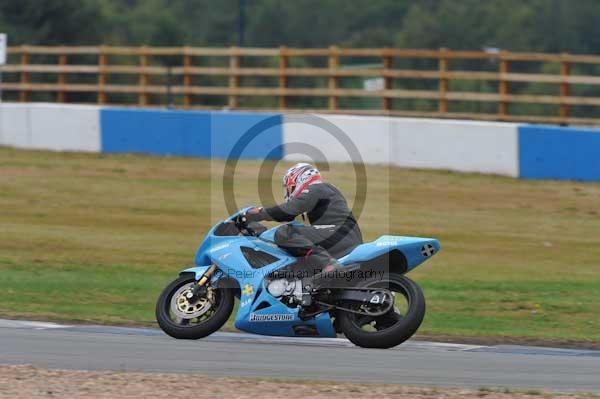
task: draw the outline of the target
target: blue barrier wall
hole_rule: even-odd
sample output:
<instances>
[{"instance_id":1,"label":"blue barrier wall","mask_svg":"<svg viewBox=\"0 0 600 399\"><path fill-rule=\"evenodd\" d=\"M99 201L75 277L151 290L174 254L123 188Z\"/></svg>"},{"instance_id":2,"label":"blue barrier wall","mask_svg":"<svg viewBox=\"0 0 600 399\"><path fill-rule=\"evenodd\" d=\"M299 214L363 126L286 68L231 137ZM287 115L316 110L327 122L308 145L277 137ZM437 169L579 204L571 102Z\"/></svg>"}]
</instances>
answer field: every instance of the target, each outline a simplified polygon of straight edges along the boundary
<instances>
[{"instance_id":1,"label":"blue barrier wall","mask_svg":"<svg viewBox=\"0 0 600 399\"><path fill-rule=\"evenodd\" d=\"M520 177L534 179L553 179L591 181L600 181L600 130L527 125L519 127L519 155Z\"/></svg>"},{"instance_id":2,"label":"blue barrier wall","mask_svg":"<svg viewBox=\"0 0 600 399\"><path fill-rule=\"evenodd\" d=\"M262 124L268 128L259 130L254 129L256 134L250 133L253 137L240 153L238 158L249 159L279 159L283 158L282 137L282 117L278 114L234 112L208 112L161 110L149 110L109 108L100 110L101 151L107 153L144 153L158 155L171 155L201 157L227 158L243 135L248 135L249 129Z\"/></svg>"},{"instance_id":3,"label":"blue barrier wall","mask_svg":"<svg viewBox=\"0 0 600 399\"><path fill-rule=\"evenodd\" d=\"M211 131L212 157L226 159L232 156L242 159L282 159L284 154L283 141L283 118L281 114L241 112L211 112ZM237 150L239 154L232 153Z\"/></svg>"},{"instance_id":4,"label":"blue barrier wall","mask_svg":"<svg viewBox=\"0 0 600 399\"><path fill-rule=\"evenodd\" d=\"M187 156L210 157L210 113L206 112L141 110L119 109L102 109L100 113L101 145L102 152L111 153L143 153L159 155L178 155Z\"/></svg>"}]
</instances>

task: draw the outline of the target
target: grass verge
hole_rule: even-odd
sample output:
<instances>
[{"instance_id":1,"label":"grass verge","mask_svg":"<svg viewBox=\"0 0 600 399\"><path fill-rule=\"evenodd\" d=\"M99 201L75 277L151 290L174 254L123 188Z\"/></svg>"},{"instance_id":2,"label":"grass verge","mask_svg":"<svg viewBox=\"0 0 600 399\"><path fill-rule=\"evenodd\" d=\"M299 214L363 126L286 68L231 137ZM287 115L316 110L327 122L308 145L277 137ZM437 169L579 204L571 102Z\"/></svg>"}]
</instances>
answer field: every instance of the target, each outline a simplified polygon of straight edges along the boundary
<instances>
[{"instance_id":1,"label":"grass verge","mask_svg":"<svg viewBox=\"0 0 600 399\"><path fill-rule=\"evenodd\" d=\"M205 229L227 213L221 200L220 181L209 171L221 163L195 159L22 151L0 147L0 316L37 318L123 324L153 324L153 304L162 287L183 267L190 264ZM522 181L503 177L435 171L367 167L370 198L390 199L390 207L383 211L377 200L367 201L360 223L367 241L389 231L395 234L439 237L444 251L409 275L424 287L429 309L420 333L430 335L536 339L600 343L600 185L570 182ZM241 203L258 203L256 178L260 164L256 162L242 162L237 186ZM331 165L326 177L346 192L352 192L351 165ZM277 174L287 166L282 164L275 167Z\"/></svg>"}]
</instances>

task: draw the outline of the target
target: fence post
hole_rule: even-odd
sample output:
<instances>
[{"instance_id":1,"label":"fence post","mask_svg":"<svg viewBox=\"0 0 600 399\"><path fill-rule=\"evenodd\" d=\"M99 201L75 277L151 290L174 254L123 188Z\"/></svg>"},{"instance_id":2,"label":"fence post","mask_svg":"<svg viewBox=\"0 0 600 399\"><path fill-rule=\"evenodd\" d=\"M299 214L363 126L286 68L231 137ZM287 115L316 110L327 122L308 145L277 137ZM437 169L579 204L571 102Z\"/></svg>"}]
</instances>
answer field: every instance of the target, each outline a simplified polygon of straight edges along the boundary
<instances>
[{"instance_id":1,"label":"fence post","mask_svg":"<svg viewBox=\"0 0 600 399\"><path fill-rule=\"evenodd\" d=\"M280 46L279 51L279 88L282 93L280 94L279 99L279 109L287 109L287 97L284 93L288 85L288 78L286 74L286 69L289 65L289 58L287 55L285 46Z\"/></svg>"},{"instance_id":2,"label":"fence post","mask_svg":"<svg viewBox=\"0 0 600 399\"><path fill-rule=\"evenodd\" d=\"M174 108L174 101L172 89L172 68L169 64L167 67L167 77L166 86L167 92L166 94L167 98L166 100L167 104L167 108L170 109Z\"/></svg>"},{"instance_id":3,"label":"fence post","mask_svg":"<svg viewBox=\"0 0 600 399\"><path fill-rule=\"evenodd\" d=\"M141 90L138 96L138 103L140 106L144 106L148 104L148 95L146 91L146 88L148 84L148 76L143 70L139 75L139 85ZM147 46L141 46L141 53L139 59L140 68L141 67L145 69L149 64L147 52Z\"/></svg>"},{"instance_id":4,"label":"fence post","mask_svg":"<svg viewBox=\"0 0 600 399\"><path fill-rule=\"evenodd\" d=\"M57 97L57 102L62 103L66 102L66 94L65 92L62 88L58 90ZM65 74L64 72L60 72L58 76L58 84L62 86L66 83L66 79ZM66 54L62 54L60 55L59 56L59 66L63 66L67 65L67 56Z\"/></svg>"},{"instance_id":5,"label":"fence post","mask_svg":"<svg viewBox=\"0 0 600 399\"><path fill-rule=\"evenodd\" d=\"M229 108L234 108L234 109L239 107L239 99L238 95L233 93L239 86L240 80L239 76L235 70L240 69L240 56L237 50L237 47L231 47L230 61L230 65L229 86L230 91L228 99L228 104Z\"/></svg>"},{"instance_id":6,"label":"fence post","mask_svg":"<svg viewBox=\"0 0 600 399\"><path fill-rule=\"evenodd\" d=\"M190 47L186 46L183 48L184 56L183 62L184 66L184 70L183 83L185 88L184 101L184 107L189 108L192 103L192 97L187 90L191 87L192 83L192 77L188 69L192 66L192 58L189 52L189 48Z\"/></svg>"},{"instance_id":7,"label":"fence post","mask_svg":"<svg viewBox=\"0 0 600 399\"><path fill-rule=\"evenodd\" d=\"M391 90L392 86L392 78L385 74L391 69L392 65L392 58L389 54L387 47L383 49L383 68L384 74L383 78L384 82L384 91ZM382 104L384 111L390 111L392 107L391 98L384 94Z\"/></svg>"},{"instance_id":8,"label":"fence post","mask_svg":"<svg viewBox=\"0 0 600 399\"><path fill-rule=\"evenodd\" d=\"M25 45L23 45L21 55L21 66L26 67L30 62L30 54L28 53ZM20 92L19 96L20 102L29 102L29 91L23 88ZM28 84L30 76L29 72L23 70L20 75L20 84Z\"/></svg>"},{"instance_id":9,"label":"fence post","mask_svg":"<svg viewBox=\"0 0 600 399\"><path fill-rule=\"evenodd\" d=\"M329 94L328 107L330 110L334 110L338 109L338 97L332 92L337 89L337 78L336 74L338 67L339 63L339 59L338 48L335 46L330 46L329 51L329 57L328 62L329 70L328 87L330 92Z\"/></svg>"},{"instance_id":10,"label":"fence post","mask_svg":"<svg viewBox=\"0 0 600 399\"><path fill-rule=\"evenodd\" d=\"M561 118L567 118L569 115L569 105L564 102L566 97L570 96L570 89L569 84L567 80L570 73L570 66L571 66L569 61L564 60L561 64L560 75L561 73L562 81L560 87L560 96L561 102L559 110L559 114ZM565 58L568 58L568 54L564 53L561 55Z\"/></svg>"},{"instance_id":11,"label":"fence post","mask_svg":"<svg viewBox=\"0 0 600 399\"><path fill-rule=\"evenodd\" d=\"M503 117L508 115L508 102L505 97L508 95L509 91L508 81L506 80L504 75L509 72L509 62L506 58L506 51L501 51L499 55L500 60L499 65L499 71L500 75L499 78L499 93L500 97L499 106L499 115Z\"/></svg>"},{"instance_id":12,"label":"fence post","mask_svg":"<svg viewBox=\"0 0 600 399\"><path fill-rule=\"evenodd\" d=\"M446 96L448 91L449 84L446 73L448 70L448 65L447 48L440 48L439 51L438 65L439 67L439 90L438 111L444 114L448 113L448 101Z\"/></svg>"},{"instance_id":13,"label":"fence post","mask_svg":"<svg viewBox=\"0 0 600 399\"><path fill-rule=\"evenodd\" d=\"M97 104L106 104L106 94L103 88L107 81L107 76L105 67L108 63L108 57L107 57L105 45L101 45L99 55L99 68L98 83L99 87L97 95Z\"/></svg>"}]
</instances>

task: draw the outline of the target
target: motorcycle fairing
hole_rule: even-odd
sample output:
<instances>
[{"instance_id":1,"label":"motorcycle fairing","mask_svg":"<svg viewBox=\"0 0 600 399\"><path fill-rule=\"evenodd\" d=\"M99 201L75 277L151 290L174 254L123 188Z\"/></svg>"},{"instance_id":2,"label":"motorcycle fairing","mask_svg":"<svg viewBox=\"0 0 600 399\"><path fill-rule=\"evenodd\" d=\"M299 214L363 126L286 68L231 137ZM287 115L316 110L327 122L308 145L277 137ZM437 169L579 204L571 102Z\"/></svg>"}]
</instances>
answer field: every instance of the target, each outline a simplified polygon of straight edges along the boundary
<instances>
[{"instance_id":1,"label":"motorcycle fairing","mask_svg":"<svg viewBox=\"0 0 600 399\"><path fill-rule=\"evenodd\" d=\"M330 316L327 312L323 313L308 321L301 320L298 315L300 308L290 308L268 293L263 280L272 272L294 263L296 259L272 243L260 239L256 237L240 236L215 236L213 227L208 233L206 238L199 248L195 258L196 266L184 270L180 273L194 273L196 279L200 279L214 263L223 275L236 280L240 288L240 304L235 321L235 327L241 330L262 335L299 336L298 329L312 332L310 336L327 337L332 337L336 336ZM242 252L241 247L246 247L252 250L266 252L279 260L260 268L253 268Z\"/></svg>"},{"instance_id":2,"label":"motorcycle fairing","mask_svg":"<svg viewBox=\"0 0 600 399\"><path fill-rule=\"evenodd\" d=\"M301 320L298 315L299 308L290 308L268 293L265 284L265 278L272 272L294 263L296 259L275 245L273 241L276 228L269 229L258 237L246 236L218 236L214 234L219 222L208 233L197 252L195 259L196 266L181 272L194 272L196 279L200 279L212 264L216 264L221 273L212 277L213 281L224 275L237 281L240 288L240 302L235 321L235 327L241 330L253 333L266 335L293 336L336 337L331 318L328 312L321 313L309 321ZM342 264L347 265L372 259L395 249L400 250L407 259L408 270L412 269L439 251L440 245L437 240L427 238L388 236L383 236L375 241L360 245L349 254L339 259ZM266 252L278 260L257 269L252 267L242 252L242 246L251 250Z\"/></svg>"},{"instance_id":3,"label":"motorcycle fairing","mask_svg":"<svg viewBox=\"0 0 600 399\"><path fill-rule=\"evenodd\" d=\"M439 241L434 239L428 238L397 236L385 235L372 242L365 243L358 246L349 254L339 259L340 263L347 265L363 262L377 257L395 249L399 250L406 258L408 271L413 269L437 253L441 248Z\"/></svg>"},{"instance_id":4,"label":"motorcycle fairing","mask_svg":"<svg viewBox=\"0 0 600 399\"><path fill-rule=\"evenodd\" d=\"M241 330L258 334L266 335L287 336L299 336L304 334L298 333L299 329L303 331L310 331L309 335L315 337L336 337L336 335L331 318L328 312L322 313L310 320L306 321L301 320L298 314L300 308L289 308L280 301L269 294L267 290L261 286L259 292L242 292L240 300L240 304L235 322L235 327Z\"/></svg>"},{"instance_id":5,"label":"motorcycle fairing","mask_svg":"<svg viewBox=\"0 0 600 399\"><path fill-rule=\"evenodd\" d=\"M408 271L413 269L417 266L437 253L441 248L439 241L435 239L429 238L385 235L372 242L365 243L358 246L350 253L339 259L340 263L347 265L368 261L395 249L399 250L406 258ZM274 242L274 235L277 227L265 231L260 237L262 239ZM294 221L293 224L302 224Z\"/></svg>"}]
</instances>

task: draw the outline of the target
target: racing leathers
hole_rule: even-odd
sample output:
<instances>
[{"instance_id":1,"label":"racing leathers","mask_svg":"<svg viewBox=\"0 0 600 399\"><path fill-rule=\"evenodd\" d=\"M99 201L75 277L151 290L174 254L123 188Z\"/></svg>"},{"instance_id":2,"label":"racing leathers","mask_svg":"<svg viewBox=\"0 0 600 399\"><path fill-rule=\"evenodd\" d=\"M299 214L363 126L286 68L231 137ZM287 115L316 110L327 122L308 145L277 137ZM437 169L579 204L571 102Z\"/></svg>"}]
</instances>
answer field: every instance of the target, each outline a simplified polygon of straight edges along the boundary
<instances>
[{"instance_id":1,"label":"racing leathers","mask_svg":"<svg viewBox=\"0 0 600 399\"><path fill-rule=\"evenodd\" d=\"M269 221L288 222L293 220L299 215L303 214L307 215L310 226L297 224L286 224L279 227L275 233L275 243L293 256L310 258L314 265L314 272L324 271L329 272L340 266L336 259L347 254L358 245L363 242L361 231L342 193L334 185L320 181L312 184L305 189L297 196L292 198L286 203L268 208L255 208L249 211L246 215L248 221L258 221L265 220Z\"/></svg>"}]
</instances>

